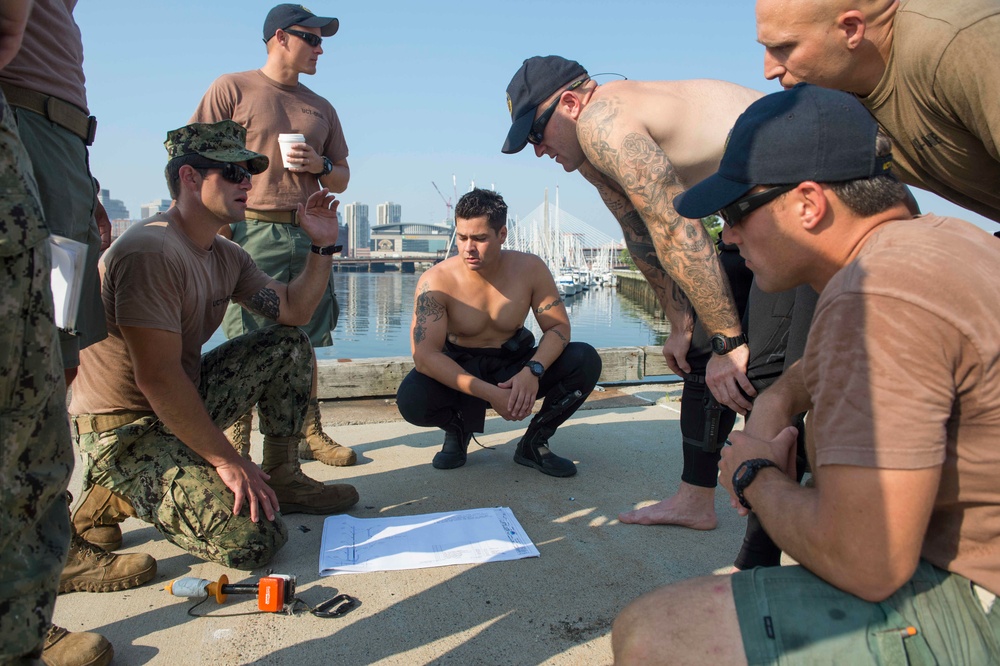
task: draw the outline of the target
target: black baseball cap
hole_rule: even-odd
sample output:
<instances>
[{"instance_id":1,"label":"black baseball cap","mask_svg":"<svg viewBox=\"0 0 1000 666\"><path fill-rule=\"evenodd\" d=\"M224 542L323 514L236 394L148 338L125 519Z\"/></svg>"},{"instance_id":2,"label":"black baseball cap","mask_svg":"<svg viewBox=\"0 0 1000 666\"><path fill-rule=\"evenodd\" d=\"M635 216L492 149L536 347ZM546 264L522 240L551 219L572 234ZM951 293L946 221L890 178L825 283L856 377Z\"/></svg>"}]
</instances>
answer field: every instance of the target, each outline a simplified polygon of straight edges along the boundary
<instances>
[{"instance_id":1,"label":"black baseball cap","mask_svg":"<svg viewBox=\"0 0 1000 666\"><path fill-rule=\"evenodd\" d=\"M318 17L302 5L294 4L280 4L271 9L266 16L263 28L263 38L265 43L274 36L276 29L286 29L294 25L313 28L320 28L322 37L329 37L335 34L339 28L339 19L329 17Z\"/></svg>"},{"instance_id":2,"label":"black baseball cap","mask_svg":"<svg viewBox=\"0 0 1000 666\"><path fill-rule=\"evenodd\" d=\"M507 88L507 106L512 118L512 124L501 152L512 155L522 150L525 146L538 106L556 91L582 77L587 75L587 71L578 62L551 55L549 56L535 56L525 60L511 80Z\"/></svg>"},{"instance_id":3,"label":"black baseball cap","mask_svg":"<svg viewBox=\"0 0 1000 666\"><path fill-rule=\"evenodd\" d=\"M790 89L765 96L751 104L737 120L730 134L718 171L675 198L672 205L679 214L690 219L698 219L713 214L736 201L758 185L781 185L812 181L830 183L873 177L888 171L891 166L891 156L877 157L876 152L877 123L865 107L851 94L802 83Z\"/></svg>"}]
</instances>

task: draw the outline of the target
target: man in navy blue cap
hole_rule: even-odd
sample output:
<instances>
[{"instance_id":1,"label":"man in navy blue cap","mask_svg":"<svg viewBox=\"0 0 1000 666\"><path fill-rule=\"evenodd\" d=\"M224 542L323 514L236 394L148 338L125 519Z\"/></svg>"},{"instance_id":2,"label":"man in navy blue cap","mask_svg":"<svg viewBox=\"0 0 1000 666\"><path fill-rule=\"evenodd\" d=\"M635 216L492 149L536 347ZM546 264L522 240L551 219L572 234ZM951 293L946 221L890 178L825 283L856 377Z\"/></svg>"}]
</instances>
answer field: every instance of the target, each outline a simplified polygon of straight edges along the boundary
<instances>
[{"instance_id":1,"label":"man in navy blue cap","mask_svg":"<svg viewBox=\"0 0 1000 666\"><path fill-rule=\"evenodd\" d=\"M578 62L551 55L527 58L507 86L507 105L513 121L502 150L511 155L531 143L538 158L546 154L569 172L578 170L598 191L621 225L631 255L656 292L671 324L672 339L664 349L668 364L679 375L689 371L685 358L692 330L692 317L695 311L709 335L718 335L723 348L708 368L708 384L719 401L743 413L752 405L740 392L756 393L746 377L748 352L728 281L724 276L708 234L702 225L680 217L669 203L675 195L712 172L721 154L727 132L736 118L761 93L722 81L662 82L614 81L598 85Z\"/></svg>"},{"instance_id":2,"label":"man in navy blue cap","mask_svg":"<svg viewBox=\"0 0 1000 666\"><path fill-rule=\"evenodd\" d=\"M627 524L674 524L707 531L717 526L714 497L719 449L735 421L735 413L719 408L719 403L744 414L750 409L752 396L779 375L795 353L788 330L794 321L808 322L812 300L805 304L793 293L770 296L750 287L751 278L734 250L718 254L701 222L681 217L670 203L678 193L707 176L718 166L729 130L741 112L761 93L721 81L615 81L598 85L580 63L557 56L536 56L525 60L508 85L507 95L512 124L502 151L515 154L531 143L537 156L549 155L567 171L578 171L595 186L620 225L632 258L653 289L671 324L662 352L670 368L685 379L681 407L684 465L678 492L663 501L622 513L618 519ZM749 294L748 346L740 320ZM740 557L741 566L765 563L760 557ZM771 550L754 541L754 553Z\"/></svg>"},{"instance_id":3,"label":"man in navy blue cap","mask_svg":"<svg viewBox=\"0 0 1000 666\"><path fill-rule=\"evenodd\" d=\"M290 281L303 272L311 251L310 240L297 223L296 205L324 186L337 194L345 190L349 184L348 146L336 111L332 103L300 82L300 75L315 75L319 57L324 54L323 42L340 30L338 18L317 16L299 4L280 4L269 10L263 25L263 40L267 49L267 60L261 69L225 74L212 83L189 122L213 122L230 118L247 128L247 148L268 156L271 165L259 178L260 184L249 193L245 218L223 228L220 232L244 248L264 272L281 281ZM335 466L351 466L357 461L355 452L339 444L323 430L314 383L299 455ZM337 323L339 312L332 276L310 322L304 327L314 348L333 345L332 332ZM229 339L270 325L268 319L232 304L227 311L222 329ZM252 414L247 411L227 433L237 449L249 451ZM279 136L301 135L284 156L280 151Z\"/></svg>"},{"instance_id":4,"label":"man in navy blue cap","mask_svg":"<svg viewBox=\"0 0 1000 666\"><path fill-rule=\"evenodd\" d=\"M1000 467L996 446L1000 431L1000 287L981 278L1000 262L1000 244L975 226L956 219L910 214L907 189L891 174L890 143L859 101L847 93L803 85L766 97L751 105L736 123L718 171L674 201L680 214L695 217L718 211L728 225L723 236L738 245L763 289L774 291L809 283L820 295L802 362L803 407L811 410L809 453L816 486L804 488L789 478L795 431L790 427L768 442L735 432L720 461L720 476L742 514L752 508L778 545L799 564L689 580L657 590L630 604L615 622L613 640L617 663L820 663L997 663L1000 658L1000 610L994 602L1000 587L1000 491L995 483Z\"/></svg>"}]
</instances>

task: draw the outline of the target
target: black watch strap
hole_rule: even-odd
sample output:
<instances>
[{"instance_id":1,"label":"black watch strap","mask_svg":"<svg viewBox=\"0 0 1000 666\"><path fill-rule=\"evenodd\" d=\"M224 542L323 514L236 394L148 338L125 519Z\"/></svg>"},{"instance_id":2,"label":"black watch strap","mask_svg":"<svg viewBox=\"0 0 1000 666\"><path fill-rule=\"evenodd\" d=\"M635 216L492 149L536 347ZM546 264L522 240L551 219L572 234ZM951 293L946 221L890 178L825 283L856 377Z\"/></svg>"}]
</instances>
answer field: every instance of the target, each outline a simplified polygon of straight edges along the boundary
<instances>
[{"instance_id":1,"label":"black watch strap","mask_svg":"<svg viewBox=\"0 0 1000 666\"><path fill-rule=\"evenodd\" d=\"M329 157L323 156L323 168L319 175L319 176L323 176L327 175L332 172L333 166L334 166L332 161Z\"/></svg>"},{"instance_id":2,"label":"black watch strap","mask_svg":"<svg viewBox=\"0 0 1000 666\"><path fill-rule=\"evenodd\" d=\"M311 251L319 255L328 256L340 253L343 249L343 245L337 245L323 246L311 245Z\"/></svg>"},{"instance_id":3,"label":"black watch strap","mask_svg":"<svg viewBox=\"0 0 1000 666\"><path fill-rule=\"evenodd\" d=\"M778 467L772 460L761 458L747 460L740 464L733 474L732 481L734 491L741 505L751 511L752 508L745 498L744 493L745 490L755 478L759 470L768 467Z\"/></svg>"},{"instance_id":4,"label":"black watch strap","mask_svg":"<svg viewBox=\"0 0 1000 666\"><path fill-rule=\"evenodd\" d=\"M715 354L724 355L748 342L746 333L742 333L734 337L729 337L719 334L712 336L711 341L712 350Z\"/></svg>"}]
</instances>

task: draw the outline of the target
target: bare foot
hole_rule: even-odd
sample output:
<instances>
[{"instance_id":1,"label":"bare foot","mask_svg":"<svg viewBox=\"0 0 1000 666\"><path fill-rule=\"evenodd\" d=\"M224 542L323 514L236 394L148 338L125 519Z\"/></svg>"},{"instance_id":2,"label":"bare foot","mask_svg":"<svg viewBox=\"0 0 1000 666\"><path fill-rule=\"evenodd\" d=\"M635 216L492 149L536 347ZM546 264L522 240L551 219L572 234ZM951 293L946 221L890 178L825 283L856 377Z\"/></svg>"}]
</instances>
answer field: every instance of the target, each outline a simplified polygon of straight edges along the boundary
<instances>
[{"instance_id":1,"label":"bare foot","mask_svg":"<svg viewBox=\"0 0 1000 666\"><path fill-rule=\"evenodd\" d=\"M618 518L622 523L646 525L676 525L699 530L711 530L717 528L717 520L714 501L715 489L698 487L682 482L677 493L673 496L658 503L620 514Z\"/></svg>"}]
</instances>

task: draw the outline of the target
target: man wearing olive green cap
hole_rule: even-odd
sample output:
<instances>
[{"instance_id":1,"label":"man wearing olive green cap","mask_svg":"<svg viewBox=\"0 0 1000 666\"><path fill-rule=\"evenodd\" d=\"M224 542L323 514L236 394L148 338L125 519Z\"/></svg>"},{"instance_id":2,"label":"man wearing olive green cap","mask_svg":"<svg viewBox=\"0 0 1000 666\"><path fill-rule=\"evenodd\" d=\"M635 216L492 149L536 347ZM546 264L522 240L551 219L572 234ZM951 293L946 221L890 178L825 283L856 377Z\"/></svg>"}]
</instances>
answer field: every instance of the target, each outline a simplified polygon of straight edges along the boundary
<instances>
[{"instance_id":1,"label":"man wearing olive green cap","mask_svg":"<svg viewBox=\"0 0 1000 666\"><path fill-rule=\"evenodd\" d=\"M243 219L252 176L266 170L268 158L245 148L245 129L231 120L214 123L196 123L168 133L166 178L176 206L127 229L101 260L102 294L109 330L109 338L84 350L70 409L72 425L85 464L84 487L127 499L135 516L151 523L175 544L204 559L247 570L265 565L288 538L278 510L335 513L353 506L359 497L352 485L324 485L301 474L296 453L312 379L309 339L296 327L309 320L327 284L338 235L336 198L324 187L298 206L299 223L314 245L303 272L287 285L264 274L242 248L217 234L219 226ZM201 347L217 329L230 300L279 324L246 334L202 355ZM259 404L265 449L262 469L239 454L222 432L252 405ZM111 512L94 520L114 523L125 516Z\"/></svg>"}]
</instances>

